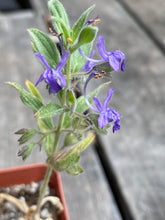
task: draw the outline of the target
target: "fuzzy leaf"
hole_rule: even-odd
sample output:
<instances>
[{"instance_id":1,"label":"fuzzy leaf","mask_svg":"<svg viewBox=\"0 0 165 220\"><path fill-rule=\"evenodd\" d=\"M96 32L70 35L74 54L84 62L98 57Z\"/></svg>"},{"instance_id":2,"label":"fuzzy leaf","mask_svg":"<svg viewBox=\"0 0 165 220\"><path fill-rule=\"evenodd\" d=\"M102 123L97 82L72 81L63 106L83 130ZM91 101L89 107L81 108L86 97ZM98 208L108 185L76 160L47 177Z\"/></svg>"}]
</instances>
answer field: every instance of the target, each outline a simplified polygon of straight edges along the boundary
<instances>
[{"instance_id":1,"label":"fuzzy leaf","mask_svg":"<svg viewBox=\"0 0 165 220\"><path fill-rule=\"evenodd\" d=\"M71 60L71 69L72 73L76 73L80 71L87 61L79 52L77 49L72 55ZM91 42L91 43L83 45L82 47L81 45L81 49L86 56L89 56L91 50L93 45L93 42Z\"/></svg>"},{"instance_id":2,"label":"fuzzy leaf","mask_svg":"<svg viewBox=\"0 0 165 220\"><path fill-rule=\"evenodd\" d=\"M35 51L41 54L45 59L48 63L51 68L55 68L58 63L59 63L60 59L60 55L58 50L56 46L52 40L44 33L37 29L28 29L28 31L33 40L34 45L35 49Z\"/></svg>"},{"instance_id":3,"label":"fuzzy leaf","mask_svg":"<svg viewBox=\"0 0 165 220\"><path fill-rule=\"evenodd\" d=\"M78 48L85 44L87 44L93 42L97 34L98 30L98 28L97 27L89 26L85 26L81 31L77 42L71 46L70 47L69 49L71 53L75 52Z\"/></svg>"},{"instance_id":4,"label":"fuzzy leaf","mask_svg":"<svg viewBox=\"0 0 165 220\"><path fill-rule=\"evenodd\" d=\"M31 94L32 94L36 97L43 103L42 97L41 96L39 92L35 86L28 80L26 80L25 84L26 82L26 86Z\"/></svg>"},{"instance_id":5,"label":"fuzzy leaf","mask_svg":"<svg viewBox=\"0 0 165 220\"><path fill-rule=\"evenodd\" d=\"M29 157L35 145L35 143L31 143L27 145L23 147L22 146L18 153L18 156L21 156L24 161L27 157Z\"/></svg>"},{"instance_id":6,"label":"fuzzy leaf","mask_svg":"<svg viewBox=\"0 0 165 220\"><path fill-rule=\"evenodd\" d=\"M87 9L87 10L82 13L80 17L76 22L74 25L72 31L73 29L73 41L75 41L79 35L83 27L87 17L90 12L94 9L95 5L92 5L92 6Z\"/></svg>"},{"instance_id":7,"label":"fuzzy leaf","mask_svg":"<svg viewBox=\"0 0 165 220\"><path fill-rule=\"evenodd\" d=\"M26 129L26 131L18 140L19 144L21 145L25 143L31 139L36 135L37 131L33 129Z\"/></svg>"},{"instance_id":8,"label":"fuzzy leaf","mask_svg":"<svg viewBox=\"0 0 165 220\"><path fill-rule=\"evenodd\" d=\"M63 35L64 33L65 39L66 39L70 37L70 31L65 25L65 24L61 18L56 17L52 17L52 19L55 27L56 26L58 22L58 26L59 24L62 30Z\"/></svg>"},{"instance_id":9,"label":"fuzzy leaf","mask_svg":"<svg viewBox=\"0 0 165 220\"><path fill-rule=\"evenodd\" d=\"M76 98L74 92L71 90L67 90L66 97L66 101L68 106L70 107L74 106L76 102Z\"/></svg>"},{"instance_id":10,"label":"fuzzy leaf","mask_svg":"<svg viewBox=\"0 0 165 220\"><path fill-rule=\"evenodd\" d=\"M68 146L72 145L78 142L78 135L77 135L73 133L68 133L65 135L64 144L65 147Z\"/></svg>"},{"instance_id":11,"label":"fuzzy leaf","mask_svg":"<svg viewBox=\"0 0 165 220\"><path fill-rule=\"evenodd\" d=\"M114 72L113 68L109 65L109 62L104 62L100 64L96 64L93 68L92 71L98 72L105 71L105 74L110 74L113 70Z\"/></svg>"},{"instance_id":12,"label":"fuzzy leaf","mask_svg":"<svg viewBox=\"0 0 165 220\"><path fill-rule=\"evenodd\" d=\"M24 104L28 107L35 111L38 111L43 105L41 101L35 96L28 92L22 87L18 84L14 82L7 82L7 84L13 87L19 92L20 96L21 99Z\"/></svg>"},{"instance_id":13,"label":"fuzzy leaf","mask_svg":"<svg viewBox=\"0 0 165 220\"><path fill-rule=\"evenodd\" d=\"M49 161L52 166L58 171L63 171L68 169L68 171L71 170L75 170L76 165L78 162L79 158L79 154L83 151L91 144L95 137L95 135L91 135L88 137L76 144L68 150L62 153L58 153L58 155L55 155L52 159L51 157L50 161Z\"/></svg>"},{"instance_id":14,"label":"fuzzy leaf","mask_svg":"<svg viewBox=\"0 0 165 220\"><path fill-rule=\"evenodd\" d=\"M79 174L83 172L83 169L73 161L73 164L72 162L66 170L66 172L74 176Z\"/></svg>"},{"instance_id":15,"label":"fuzzy leaf","mask_svg":"<svg viewBox=\"0 0 165 220\"><path fill-rule=\"evenodd\" d=\"M77 101L75 111L76 112L80 113L81 114L85 112L87 109L88 111L89 106L87 105L83 95L81 96L77 99ZM74 115L70 115L70 112L67 112L65 115L63 123L63 128L67 128L70 127L74 118ZM91 104L92 102L92 98L95 97L102 88L102 85L100 86L95 90L87 95L88 100Z\"/></svg>"},{"instance_id":16,"label":"fuzzy leaf","mask_svg":"<svg viewBox=\"0 0 165 220\"><path fill-rule=\"evenodd\" d=\"M37 121L38 127L41 132L46 132L53 129L53 123L51 118L45 118L43 119L38 119ZM44 137L43 144L44 148L47 154L47 155L51 155L50 154L52 151L54 140L54 135L52 134L48 135L47 135L45 139Z\"/></svg>"},{"instance_id":17,"label":"fuzzy leaf","mask_svg":"<svg viewBox=\"0 0 165 220\"><path fill-rule=\"evenodd\" d=\"M48 5L50 12L52 16L61 18L63 21L65 25L69 27L70 26L69 23L68 17L64 7L63 7L62 3L59 2L61 1L55 0L50 0L49 2L48 0Z\"/></svg>"},{"instance_id":18,"label":"fuzzy leaf","mask_svg":"<svg viewBox=\"0 0 165 220\"><path fill-rule=\"evenodd\" d=\"M59 105L53 101L50 101L50 102L41 108L35 115L38 119L45 118L49 118L54 116L58 113L60 113L65 111L67 110L63 108Z\"/></svg>"}]
</instances>

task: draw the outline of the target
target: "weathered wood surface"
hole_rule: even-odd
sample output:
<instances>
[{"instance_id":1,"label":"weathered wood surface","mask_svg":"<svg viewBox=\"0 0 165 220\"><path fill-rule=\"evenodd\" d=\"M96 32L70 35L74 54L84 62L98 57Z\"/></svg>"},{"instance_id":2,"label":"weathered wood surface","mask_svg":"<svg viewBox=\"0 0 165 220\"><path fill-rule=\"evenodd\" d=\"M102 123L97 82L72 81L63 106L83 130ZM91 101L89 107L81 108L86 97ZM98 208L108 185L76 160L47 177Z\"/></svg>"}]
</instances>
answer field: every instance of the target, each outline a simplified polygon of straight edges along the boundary
<instances>
[{"instance_id":1,"label":"weathered wood surface","mask_svg":"<svg viewBox=\"0 0 165 220\"><path fill-rule=\"evenodd\" d=\"M122 114L121 127L121 131L114 134L111 133L107 136L101 137L102 142L108 162L108 166L112 167L116 176L119 187L124 198L123 207L127 204L130 210L133 219L142 220L146 219L155 220L165 220L165 177L164 173L165 161L165 126L164 122L165 114L165 89L164 85L165 79L165 59L160 50L139 26L123 9L117 2L109 1L105 8L101 6L99 9L104 21L108 25L102 29L106 42L109 43L109 48L122 50L126 55L126 69L124 73L113 73L111 86L116 90L112 98L110 106L117 110ZM104 5L107 1L100 2Z\"/></svg>"},{"instance_id":2,"label":"weathered wood surface","mask_svg":"<svg viewBox=\"0 0 165 220\"><path fill-rule=\"evenodd\" d=\"M89 1L85 0L81 3L77 1L62 1L69 12L72 8L73 12L69 15L75 20L79 12L82 11L93 3L96 3L96 14L102 18L102 25L100 25L100 29L106 40L107 48L112 51L116 49L122 50L126 55L126 69L124 73L114 73L112 79L112 86L116 91L111 101L111 105L122 114L121 127L121 131L114 134L111 133L107 136L101 137L104 154L103 161L107 161L105 165L108 173L108 169L113 170L118 184L115 189L119 189L118 196L122 198L120 202L121 208L125 219L134 219L141 220L145 219L156 220L164 220L165 216L165 178L164 174L165 160L165 127L164 123L165 113L165 90L164 85L165 77L164 73L165 59L160 50L153 41L139 25L136 20L127 13L120 4L112 0L108 1ZM154 33L158 39L161 28L157 26L158 29ZM99 81L94 81L93 86L95 87ZM154 1L149 1L152 6ZM154 26L154 21L149 27ZM74 6L76 10L73 10L73 4ZM145 15L145 6L143 9ZM102 98L106 96L102 94Z\"/></svg>"},{"instance_id":3,"label":"weathered wood surface","mask_svg":"<svg viewBox=\"0 0 165 220\"><path fill-rule=\"evenodd\" d=\"M16 91L3 83L7 81L14 81L24 85L25 79L28 79L35 83L43 69L35 59L31 49L30 40L26 28L35 27L45 30L45 27L40 17L31 12L27 12L12 14L5 14L0 16L0 51L1 55L0 64L0 103L1 101L0 110L1 117L0 130L0 138L1 142L0 153L1 157L0 164L1 168L11 167L20 165L45 161L44 154L39 152L37 148L34 153L25 163L21 161L21 159L17 157L18 146L16 141L17 137L14 134L15 131L23 127L31 127L33 119L32 117L31 110L28 110L21 102ZM62 174L63 184L71 220L83 219L98 220L102 219L103 214L105 219L121 220L119 212L117 208L111 192L108 186L102 169L101 169L99 160L93 149L89 148L86 153L83 154L82 165L86 171L85 173L78 177L72 177L66 174Z\"/></svg>"},{"instance_id":4,"label":"weathered wood surface","mask_svg":"<svg viewBox=\"0 0 165 220\"><path fill-rule=\"evenodd\" d=\"M155 0L150 1L138 0L119 0L119 1L125 8L136 20L139 24L141 26L142 26L153 39L155 42L163 51L165 54L165 1L163 0Z\"/></svg>"}]
</instances>

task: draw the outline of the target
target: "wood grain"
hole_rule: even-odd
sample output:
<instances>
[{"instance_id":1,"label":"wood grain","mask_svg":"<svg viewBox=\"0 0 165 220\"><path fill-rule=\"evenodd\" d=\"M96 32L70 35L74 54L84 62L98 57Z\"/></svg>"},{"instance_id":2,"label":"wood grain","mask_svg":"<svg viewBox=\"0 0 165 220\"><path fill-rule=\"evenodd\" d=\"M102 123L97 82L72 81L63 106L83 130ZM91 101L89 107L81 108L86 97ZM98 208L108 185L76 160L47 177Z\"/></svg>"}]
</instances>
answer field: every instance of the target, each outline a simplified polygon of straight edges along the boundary
<instances>
[{"instance_id":1,"label":"wood grain","mask_svg":"<svg viewBox=\"0 0 165 220\"><path fill-rule=\"evenodd\" d=\"M34 84L43 70L35 58L31 50L30 39L26 30L27 28L36 27L42 30L45 30L45 26L42 21L40 16L30 11L28 11L21 13L0 15L0 50L1 54L0 65L0 80L1 84L0 89L0 103L1 101L0 110L1 117L0 130L0 137L1 143L0 152L1 158L0 163L0 167L3 168L17 166L45 161L44 153L39 152L39 149L35 149L33 155L27 159L26 163L17 158L17 154L18 148L16 140L17 138L14 134L15 131L23 127L29 127L33 126L33 117L30 110L27 109L21 102L16 91L3 83L7 81L14 81L24 86L25 79L30 79ZM103 215L105 220L113 219L114 220L121 220L120 214L107 183L102 169L101 169L99 160L93 149L90 149L83 155L82 164L86 172L78 177L72 177L66 174L62 174L63 183L70 216L72 220L82 219L99 220ZM40 85L40 89L46 89Z\"/></svg>"}]
</instances>

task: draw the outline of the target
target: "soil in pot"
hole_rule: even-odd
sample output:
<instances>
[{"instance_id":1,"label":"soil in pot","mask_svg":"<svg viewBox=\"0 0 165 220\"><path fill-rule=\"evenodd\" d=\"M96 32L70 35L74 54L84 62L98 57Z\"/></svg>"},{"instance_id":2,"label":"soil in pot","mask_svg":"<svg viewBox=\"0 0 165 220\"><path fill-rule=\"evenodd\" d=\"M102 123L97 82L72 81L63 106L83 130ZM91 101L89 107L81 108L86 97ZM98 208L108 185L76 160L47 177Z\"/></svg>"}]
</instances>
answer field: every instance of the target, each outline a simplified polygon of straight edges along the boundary
<instances>
[{"instance_id":1,"label":"soil in pot","mask_svg":"<svg viewBox=\"0 0 165 220\"><path fill-rule=\"evenodd\" d=\"M0 188L0 195L10 195L20 200L21 201L26 201L28 207L33 207L31 206L36 205L39 195L39 190L41 186L42 182L42 181L38 182L33 182L30 184L22 184L4 188ZM18 207L7 199L0 199L0 220L22 220L25 215ZM63 210L58 210L62 208L61 207L55 206L49 201L47 201L42 207L40 211L40 218L43 219L47 219L49 218L54 220L58 220L58 214L56 214ZM52 188L48 187L47 189L46 196L55 196L55 190Z\"/></svg>"}]
</instances>

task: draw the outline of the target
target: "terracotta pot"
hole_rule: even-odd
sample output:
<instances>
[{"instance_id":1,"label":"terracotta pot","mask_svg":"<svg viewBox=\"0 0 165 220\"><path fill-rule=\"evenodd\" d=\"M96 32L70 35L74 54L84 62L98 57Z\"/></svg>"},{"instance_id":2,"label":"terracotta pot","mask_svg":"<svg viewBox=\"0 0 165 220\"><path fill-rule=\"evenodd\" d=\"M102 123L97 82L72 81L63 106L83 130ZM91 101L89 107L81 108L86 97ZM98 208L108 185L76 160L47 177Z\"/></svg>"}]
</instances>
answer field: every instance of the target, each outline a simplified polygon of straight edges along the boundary
<instances>
[{"instance_id":1,"label":"terracotta pot","mask_svg":"<svg viewBox=\"0 0 165 220\"><path fill-rule=\"evenodd\" d=\"M36 182L41 181L44 177L47 167L45 164L34 164L32 165L28 165L20 167L10 168L2 170L0 170L0 187L7 187L12 185L21 184L28 184L32 182ZM63 191L61 179L59 173L53 171L50 180L49 185L50 187L55 189L56 195L58 197L59 197L64 207L64 212L59 215L59 220L69 220L69 216L67 210L66 204Z\"/></svg>"}]
</instances>

